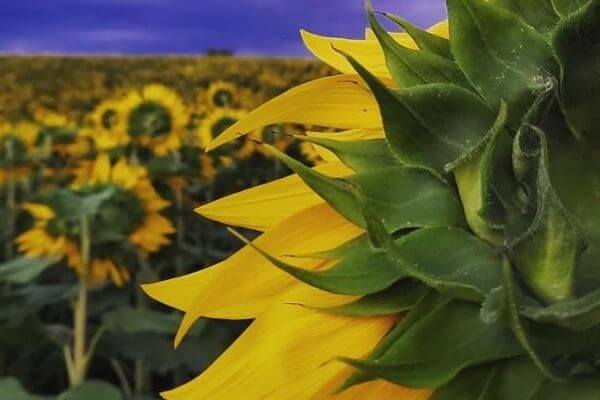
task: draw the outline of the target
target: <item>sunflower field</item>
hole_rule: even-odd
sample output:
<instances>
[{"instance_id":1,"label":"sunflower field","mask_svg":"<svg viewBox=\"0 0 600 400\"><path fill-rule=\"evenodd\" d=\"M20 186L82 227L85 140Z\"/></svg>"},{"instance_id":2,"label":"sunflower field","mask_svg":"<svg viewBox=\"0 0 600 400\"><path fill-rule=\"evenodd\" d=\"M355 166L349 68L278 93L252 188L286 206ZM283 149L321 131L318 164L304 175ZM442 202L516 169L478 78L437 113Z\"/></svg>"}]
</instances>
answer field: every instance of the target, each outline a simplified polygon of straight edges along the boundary
<instances>
[{"instance_id":1,"label":"sunflower field","mask_svg":"<svg viewBox=\"0 0 600 400\"><path fill-rule=\"evenodd\" d=\"M291 171L261 144L267 143L312 165L321 159L313 147L292 138L311 128L302 124L276 123L255 130L249 137L210 153L204 152L213 139L265 101L299 83L332 73L324 64L299 60L238 59L230 57L179 58L98 58L0 57L0 254L0 399L73 399L154 399L160 391L182 384L207 367L239 334L247 323L205 320L192 329L193 340L174 350L172 336L177 332L179 314L149 301L139 285L192 272L219 262L240 246L240 242L213 223L192 212L215 198L287 175Z\"/></svg>"}]
</instances>

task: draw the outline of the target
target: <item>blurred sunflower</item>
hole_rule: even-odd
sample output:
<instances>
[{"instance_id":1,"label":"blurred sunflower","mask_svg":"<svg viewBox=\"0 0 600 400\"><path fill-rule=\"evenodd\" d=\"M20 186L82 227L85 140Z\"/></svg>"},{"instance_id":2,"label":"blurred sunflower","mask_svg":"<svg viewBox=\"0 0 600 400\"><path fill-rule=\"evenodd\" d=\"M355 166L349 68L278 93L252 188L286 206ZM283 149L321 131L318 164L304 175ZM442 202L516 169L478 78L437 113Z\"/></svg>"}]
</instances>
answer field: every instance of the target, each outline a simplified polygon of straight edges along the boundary
<instances>
[{"instance_id":1,"label":"blurred sunflower","mask_svg":"<svg viewBox=\"0 0 600 400\"><path fill-rule=\"evenodd\" d=\"M0 122L0 185L7 179L11 179L20 178L27 175L30 170L30 157L33 146L34 146L38 128L35 124L28 122L19 122L15 124L11 124L6 122Z\"/></svg>"},{"instance_id":2,"label":"blurred sunflower","mask_svg":"<svg viewBox=\"0 0 600 400\"><path fill-rule=\"evenodd\" d=\"M236 99L237 87L233 84L228 82L222 81L217 81L211 83L206 92L206 101L210 108L223 108L232 107Z\"/></svg>"},{"instance_id":3,"label":"blurred sunflower","mask_svg":"<svg viewBox=\"0 0 600 400\"><path fill-rule=\"evenodd\" d=\"M219 135L233 125L247 114L245 111L225 108L219 108L208 114L204 120L202 120L198 129L198 139L201 148L205 148ZM224 147L220 155L242 159L247 157L254 152L255 146L253 142L248 140L241 140Z\"/></svg>"},{"instance_id":4,"label":"blurred sunflower","mask_svg":"<svg viewBox=\"0 0 600 400\"><path fill-rule=\"evenodd\" d=\"M127 134L132 141L150 149L155 155L162 156L181 148L181 132L187 126L188 116L184 102L176 92L165 86L157 84L152 84L144 87L141 91L131 90L118 105L119 114L124 115L124 122L127 128Z\"/></svg>"},{"instance_id":5,"label":"blurred sunflower","mask_svg":"<svg viewBox=\"0 0 600 400\"><path fill-rule=\"evenodd\" d=\"M39 127L35 142L35 146L43 152L50 156L54 154L64 157L71 158L69 157L79 158L88 155L92 149L92 144L91 139L80 134L77 124L70 119L67 115L48 110L38 110L35 115L34 118Z\"/></svg>"},{"instance_id":6,"label":"blurred sunflower","mask_svg":"<svg viewBox=\"0 0 600 400\"><path fill-rule=\"evenodd\" d=\"M161 198L154 189L145 169L139 166L131 166L122 158L112 165L108 156L102 153L94 162L82 165L77 171L75 180L70 190L64 189L54 191L42 196L39 202L26 204L22 207L29 212L34 220L33 227L19 236L16 240L19 251L30 257L42 256L46 257L65 258L68 265L81 274L83 270L81 254L78 244L80 239L81 229L80 221L73 217L73 196L95 194L110 190L110 196L100 207L92 220L91 254L92 258L90 269L87 273L90 283L99 284L109 278L118 286L129 280L129 273L117 249L124 242L131 244L143 256L155 252L170 242L168 235L175 232L171 222L159 213L169 206L169 202Z\"/></svg>"},{"instance_id":7,"label":"blurred sunflower","mask_svg":"<svg viewBox=\"0 0 600 400\"><path fill-rule=\"evenodd\" d=\"M84 134L92 138L97 148L104 151L127 145L130 139L127 133L127 126L125 117L122 113L121 100L117 99L109 99L98 104L90 116L92 128L84 130Z\"/></svg>"}]
</instances>

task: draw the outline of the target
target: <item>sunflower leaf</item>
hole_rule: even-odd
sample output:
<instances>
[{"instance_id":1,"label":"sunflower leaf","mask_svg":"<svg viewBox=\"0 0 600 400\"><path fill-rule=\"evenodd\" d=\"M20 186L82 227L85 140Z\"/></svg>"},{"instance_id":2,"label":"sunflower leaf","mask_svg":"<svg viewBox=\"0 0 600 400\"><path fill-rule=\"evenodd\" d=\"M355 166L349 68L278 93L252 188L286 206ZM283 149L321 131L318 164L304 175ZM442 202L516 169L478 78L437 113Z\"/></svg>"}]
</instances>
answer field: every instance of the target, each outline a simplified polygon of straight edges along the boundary
<instances>
[{"instance_id":1,"label":"sunflower leaf","mask_svg":"<svg viewBox=\"0 0 600 400\"><path fill-rule=\"evenodd\" d=\"M524 126L515 137L514 164L513 168L517 177L526 189L529 208L533 210L531 221L523 233L511 227L513 242L509 243L511 259L524 278L529 287L544 301L550 303L569 299L574 295L576 266L580 257L586 246L585 234L577 222L565 209L553 189L550 177L548 147L545 135L537 128Z\"/></svg>"},{"instance_id":2,"label":"sunflower leaf","mask_svg":"<svg viewBox=\"0 0 600 400\"><path fill-rule=\"evenodd\" d=\"M378 210L385 222L386 229L391 233L401 229L437 226L464 226L463 212L453 190L444 182L423 170L412 169L399 165L383 169L362 171L346 179L331 178L319 173L277 150L271 148L275 155L302 178L308 185L343 216L351 222L364 228L365 223L358 197L363 197Z\"/></svg>"},{"instance_id":3,"label":"sunflower leaf","mask_svg":"<svg viewBox=\"0 0 600 400\"><path fill-rule=\"evenodd\" d=\"M408 35L412 38L420 49L449 59L453 58L450 48L450 44L448 39L435 35L419 28L403 18L388 13L384 13L385 16L405 30Z\"/></svg>"},{"instance_id":4,"label":"sunflower leaf","mask_svg":"<svg viewBox=\"0 0 600 400\"><path fill-rule=\"evenodd\" d=\"M372 377L381 378L402 385L413 387L427 387L436 388L449 382L463 369L493 360L514 357L524 352L502 320L488 325L480 320L478 306L468 303L454 300L435 309L418 321L385 350L384 354L371 361L345 360L349 364Z\"/></svg>"},{"instance_id":5,"label":"sunflower leaf","mask_svg":"<svg viewBox=\"0 0 600 400\"><path fill-rule=\"evenodd\" d=\"M424 285L417 284L413 281L406 281L394 285L383 291L366 296L351 303L340 306L321 308L316 309L330 313L348 316L358 316L362 317L387 315L400 313L410 310L415 304L429 290Z\"/></svg>"},{"instance_id":6,"label":"sunflower leaf","mask_svg":"<svg viewBox=\"0 0 600 400\"><path fill-rule=\"evenodd\" d=\"M567 17L567 16L580 10L588 3L591 1L587 0L550 0L553 6L557 13L563 17ZM594 3L595 0L590 2Z\"/></svg>"},{"instance_id":7,"label":"sunflower leaf","mask_svg":"<svg viewBox=\"0 0 600 400\"><path fill-rule=\"evenodd\" d=\"M494 0L493 4L503 7L520 16L526 22L537 30L544 33L552 30L555 26L559 19L559 18L553 7L551 0Z\"/></svg>"},{"instance_id":8,"label":"sunflower leaf","mask_svg":"<svg viewBox=\"0 0 600 400\"><path fill-rule=\"evenodd\" d=\"M486 105L474 94L453 84L429 84L393 91L389 89L349 56L349 61L370 87L379 104L386 136L392 150L405 165L426 169L441 176L447 172L455 162L464 158L479 146L494 125L496 118Z\"/></svg>"},{"instance_id":9,"label":"sunflower leaf","mask_svg":"<svg viewBox=\"0 0 600 400\"><path fill-rule=\"evenodd\" d=\"M454 83L459 86L466 87L470 87L466 79L456 64L451 60L425 50L416 50L407 48L398 43L380 24L372 10L368 10L369 21L374 33L382 46L388 68L393 79L401 87L407 87L432 83Z\"/></svg>"},{"instance_id":10,"label":"sunflower leaf","mask_svg":"<svg viewBox=\"0 0 600 400\"><path fill-rule=\"evenodd\" d=\"M505 9L499 8L483 0L447 0L450 25L451 48L458 64L475 88L493 109L497 109L503 99L508 103L509 126L519 125L521 120L535 99L536 92L542 89L549 78L558 75L558 69L551 49L545 38L526 23L518 16Z\"/></svg>"},{"instance_id":11,"label":"sunflower leaf","mask_svg":"<svg viewBox=\"0 0 600 400\"><path fill-rule=\"evenodd\" d=\"M597 49L600 44L600 31L598 27L600 23L600 1L589 1L587 6L583 7L576 13L559 23L556 29L553 41L553 45L562 68L561 93L561 103L572 131L577 137L582 137L595 134L600 123L600 97L598 93L600 86L600 70L597 66L600 62L600 56ZM564 4L571 4L575 7L578 1L570 0Z\"/></svg>"}]
</instances>

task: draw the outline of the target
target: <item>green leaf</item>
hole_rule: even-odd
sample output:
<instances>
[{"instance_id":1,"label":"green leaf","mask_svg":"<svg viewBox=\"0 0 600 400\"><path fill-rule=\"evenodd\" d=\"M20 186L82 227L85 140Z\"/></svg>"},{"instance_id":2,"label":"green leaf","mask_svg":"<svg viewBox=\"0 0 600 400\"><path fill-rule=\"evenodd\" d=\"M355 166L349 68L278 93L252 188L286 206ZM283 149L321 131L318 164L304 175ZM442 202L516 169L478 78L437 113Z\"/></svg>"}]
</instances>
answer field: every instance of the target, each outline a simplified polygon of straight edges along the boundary
<instances>
[{"instance_id":1,"label":"green leaf","mask_svg":"<svg viewBox=\"0 0 600 400\"><path fill-rule=\"evenodd\" d=\"M494 124L496 118L486 105L474 94L453 84L430 84L392 91L380 82L364 68L350 57L349 61L369 86L378 102L382 116L385 134L392 150L405 165L426 169L441 176L450 170L456 162L467 157L478 148Z\"/></svg>"},{"instance_id":2,"label":"green leaf","mask_svg":"<svg viewBox=\"0 0 600 400\"><path fill-rule=\"evenodd\" d=\"M399 165L399 162L390 150L387 142L383 139L377 139L353 141L346 141L308 136L300 136L299 139L325 147L331 151L347 166L355 171L365 171L388 168Z\"/></svg>"},{"instance_id":3,"label":"green leaf","mask_svg":"<svg viewBox=\"0 0 600 400\"><path fill-rule=\"evenodd\" d=\"M600 398L600 383L597 377L575 377L570 379L567 383L554 383L548 382L541 386L537 393L527 400L590 400Z\"/></svg>"},{"instance_id":4,"label":"green leaf","mask_svg":"<svg viewBox=\"0 0 600 400\"><path fill-rule=\"evenodd\" d=\"M551 0L553 6L557 13L564 17L570 16L569 15L578 11L591 1L589 0ZM592 0L591 3L595 2L595 0Z\"/></svg>"},{"instance_id":5,"label":"green leaf","mask_svg":"<svg viewBox=\"0 0 600 400\"><path fill-rule=\"evenodd\" d=\"M526 22L537 30L544 33L552 30L555 26L559 19L559 18L554 9L551 0L494 0L493 4L504 7L522 18Z\"/></svg>"},{"instance_id":6,"label":"green leaf","mask_svg":"<svg viewBox=\"0 0 600 400\"><path fill-rule=\"evenodd\" d=\"M39 276L44 270L58 261L50 258L32 258L25 256L0 264L0 281L13 282L11 283L24 284L29 283Z\"/></svg>"},{"instance_id":7,"label":"green leaf","mask_svg":"<svg viewBox=\"0 0 600 400\"><path fill-rule=\"evenodd\" d=\"M382 249L398 268L402 268L410 277L420 281L440 292L452 297L475 302L483 302L491 292L502 286L501 273L501 260L496 251L482 240L464 230L456 228L425 228L406 235L395 241L384 230L381 220L374 212L373 208L366 205L364 209L366 221L369 221L368 233L374 246Z\"/></svg>"},{"instance_id":8,"label":"green leaf","mask_svg":"<svg viewBox=\"0 0 600 400\"><path fill-rule=\"evenodd\" d=\"M369 21L374 33L382 47L388 69L392 77L399 87L407 87L432 83L453 83L459 86L466 87L471 87L456 64L451 60L425 50L416 50L407 48L398 43L380 24L373 12L369 10Z\"/></svg>"},{"instance_id":9,"label":"green leaf","mask_svg":"<svg viewBox=\"0 0 600 400\"><path fill-rule=\"evenodd\" d=\"M501 230L504 208L496 193L496 189L494 185L494 177L496 170L500 164L498 153L510 149L510 138L504 129L506 118L506 105L503 101L496 123L491 131L491 136L485 146L479 153L457 166L454 170L454 174L469 227L480 237L496 245L502 245L504 241L504 236Z\"/></svg>"},{"instance_id":10,"label":"green leaf","mask_svg":"<svg viewBox=\"0 0 600 400\"><path fill-rule=\"evenodd\" d=\"M123 396L117 387L107 383L98 381L87 381L70 389L58 396L57 400L123 400Z\"/></svg>"},{"instance_id":11,"label":"green leaf","mask_svg":"<svg viewBox=\"0 0 600 400\"><path fill-rule=\"evenodd\" d=\"M580 138L589 135L598 135L597 128L600 123L600 97L598 93L600 86L600 69L596 66L600 65L600 55L597 49L600 45L600 2L594 0L570 17L561 21L556 29L553 41L553 45L562 68L561 81L561 103L573 134ZM576 0L569 0L564 3L574 6L576 11L579 7Z\"/></svg>"},{"instance_id":12,"label":"green leaf","mask_svg":"<svg viewBox=\"0 0 600 400\"><path fill-rule=\"evenodd\" d=\"M351 222L364 228L365 223L358 197L364 197L377 208L390 233L401 229L434 226L464 226L463 214L460 203L449 186L425 171L407 168L400 165L384 169L360 171L355 175L345 179L331 178L319 173L277 150L272 149L275 155L302 178L309 186L343 216Z\"/></svg>"},{"instance_id":13,"label":"green leaf","mask_svg":"<svg viewBox=\"0 0 600 400\"><path fill-rule=\"evenodd\" d=\"M509 358L522 354L522 349L503 321L486 324L479 317L479 306L456 300L442 305L420 319L406 332L387 348L384 354L372 361L347 360L347 362L370 376L385 379L398 384L413 387L425 387L436 388L449 382L463 369L495 360Z\"/></svg>"},{"instance_id":14,"label":"green leaf","mask_svg":"<svg viewBox=\"0 0 600 400\"><path fill-rule=\"evenodd\" d=\"M548 80L558 75L558 68L554 59L552 50L543 36L526 23L518 16L507 10L496 6L484 0L448 0L451 48L456 60L460 67L476 89L493 109L498 109L502 100L508 103L508 120L510 126L518 126L536 97L536 92L543 90Z\"/></svg>"},{"instance_id":15,"label":"green leaf","mask_svg":"<svg viewBox=\"0 0 600 400\"><path fill-rule=\"evenodd\" d=\"M49 400L49 397L38 396L27 393L26 391L17 379L12 377L5 377L0 379L0 400Z\"/></svg>"},{"instance_id":16,"label":"green leaf","mask_svg":"<svg viewBox=\"0 0 600 400\"><path fill-rule=\"evenodd\" d=\"M435 35L423 30L403 18L387 13L382 14L403 28L406 32L415 42L420 49L449 59L453 58L450 48L450 43L448 39Z\"/></svg>"},{"instance_id":17,"label":"green leaf","mask_svg":"<svg viewBox=\"0 0 600 400\"><path fill-rule=\"evenodd\" d=\"M600 289L588 294L583 297L568 301L561 302L545 307L541 305L522 305L519 309L519 313L525 317L539 322L550 323L569 329L577 331L583 331L600 324Z\"/></svg>"},{"instance_id":18,"label":"green leaf","mask_svg":"<svg viewBox=\"0 0 600 400\"><path fill-rule=\"evenodd\" d=\"M543 377L533 363L528 358L516 358L511 360L494 363L488 366L479 366L464 371L448 384L438 389L431 400L528 400L536 392L542 383Z\"/></svg>"},{"instance_id":19,"label":"green leaf","mask_svg":"<svg viewBox=\"0 0 600 400\"><path fill-rule=\"evenodd\" d=\"M554 191L549 174L549 160L548 147L544 133L537 128L524 126L515 137L514 168L517 177L526 188L530 206L535 210L531 223L524 232L514 236L514 243L509 243L511 259L532 291L542 300L549 303L567 300L574 296L576 267L580 257L586 246L585 235L576 220L565 209Z\"/></svg>"},{"instance_id":20,"label":"green leaf","mask_svg":"<svg viewBox=\"0 0 600 400\"><path fill-rule=\"evenodd\" d=\"M427 287L416 283L412 281L408 281L398 283L383 291L363 297L358 300L348 304L340 306L321 308L316 308L325 312L349 316L358 316L363 317L396 314L410 310L420 298L422 298L428 291Z\"/></svg>"},{"instance_id":21,"label":"green leaf","mask_svg":"<svg viewBox=\"0 0 600 400\"><path fill-rule=\"evenodd\" d=\"M232 233L261 254L277 267L305 283L318 288L334 293L349 295L366 295L378 292L389 287L396 282L408 276L403 270L398 268L388 259L384 253L372 248L368 240L364 237L346 244L343 251L344 257L330 269L323 271L311 271L296 267L281 261L263 251L235 231L230 229Z\"/></svg>"},{"instance_id":22,"label":"green leaf","mask_svg":"<svg viewBox=\"0 0 600 400\"><path fill-rule=\"evenodd\" d=\"M170 335L176 333L180 321L180 317L173 313L164 313L148 309L143 309L133 308L126 306L113 310L102 315L103 322L108 330L132 334L134 333L147 332Z\"/></svg>"}]
</instances>

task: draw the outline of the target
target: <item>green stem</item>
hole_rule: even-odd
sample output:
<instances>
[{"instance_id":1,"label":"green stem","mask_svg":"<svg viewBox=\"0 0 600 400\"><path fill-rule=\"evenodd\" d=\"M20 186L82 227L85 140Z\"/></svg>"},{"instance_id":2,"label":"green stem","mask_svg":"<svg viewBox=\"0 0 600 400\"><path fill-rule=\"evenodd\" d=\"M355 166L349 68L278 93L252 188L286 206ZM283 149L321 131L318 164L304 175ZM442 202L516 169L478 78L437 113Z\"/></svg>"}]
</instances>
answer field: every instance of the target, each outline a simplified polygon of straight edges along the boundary
<instances>
[{"instance_id":1,"label":"green stem","mask_svg":"<svg viewBox=\"0 0 600 400\"><path fill-rule=\"evenodd\" d=\"M183 275L185 273L184 269L183 260L181 253L184 243L184 232L183 209L183 196L182 189L178 186L175 190L176 212L176 245L177 249L176 254L175 265L176 275L179 276Z\"/></svg>"},{"instance_id":2,"label":"green stem","mask_svg":"<svg viewBox=\"0 0 600 400\"><path fill-rule=\"evenodd\" d=\"M88 287L88 272L90 264L91 238L91 234L89 224L89 217L83 216L81 220L81 248L82 270L79 276L78 293L76 302L74 308L74 333L72 357L72 364L73 372L70 378L70 385L73 386L80 384L85 380L88 364L88 357L86 349L87 317Z\"/></svg>"},{"instance_id":3,"label":"green stem","mask_svg":"<svg viewBox=\"0 0 600 400\"><path fill-rule=\"evenodd\" d=\"M16 181L14 175L15 171L14 158L14 149L12 140L9 140L5 143L7 156L9 163L6 185L7 194L6 195L6 206L8 213L7 236L8 240L6 241L5 254L5 260L9 260L12 259L14 254L13 239L15 233L16 217Z\"/></svg>"},{"instance_id":4,"label":"green stem","mask_svg":"<svg viewBox=\"0 0 600 400\"><path fill-rule=\"evenodd\" d=\"M111 365L118 379L125 398L126 400L130 400L134 399L133 392L130 384L124 369L120 362L116 358L111 358Z\"/></svg>"}]
</instances>

